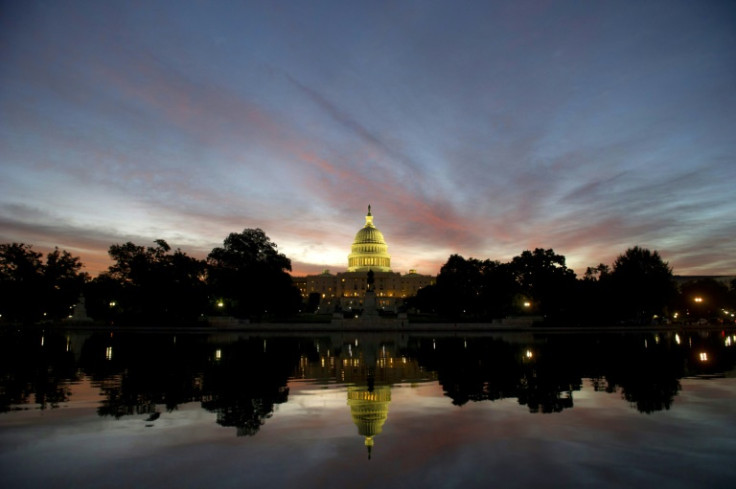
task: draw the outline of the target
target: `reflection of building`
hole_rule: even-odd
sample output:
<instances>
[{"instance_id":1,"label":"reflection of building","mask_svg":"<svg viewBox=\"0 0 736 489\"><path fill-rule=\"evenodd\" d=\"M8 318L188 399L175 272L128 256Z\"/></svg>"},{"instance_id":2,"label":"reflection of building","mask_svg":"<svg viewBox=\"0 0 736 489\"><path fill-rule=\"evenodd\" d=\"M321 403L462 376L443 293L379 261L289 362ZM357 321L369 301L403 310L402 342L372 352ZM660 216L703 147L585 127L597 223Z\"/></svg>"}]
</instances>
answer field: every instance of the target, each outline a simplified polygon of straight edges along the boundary
<instances>
[{"instance_id":1,"label":"reflection of building","mask_svg":"<svg viewBox=\"0 0 736 489\"><path fill-rule=\"evenodd\" d=\"M318 294L321 300L320 308L329 310L344 309L342 310L362 309L365 295L368 270L374 272L376 304L377 309L395 311L404 299L415 295L419 289L434 283L435 277L418 274L414 269L403 275L391 270L388 248L383 235L373 224L373 216L369 205L365 225L357 232L348 257L348 271L331 275L327 269L323 274L293 278L300 291L303 299L307 300L311 294Z\"/></svg>"},{"instance_id":2,"label":"reflection of building","mask_svg":"<svg viewBox=\"0 0 736 489\"><path fill-rule=\"evenodd\" d=\"M363 335L352 339L332 337L329 341L323 340L315 343L318 355L317 359L302 355L296 377L323 382L334 381L347 384L347 401L353 421L358 429L358 433L362 436L370 459L375 436L380 434L388 416L389 404L391 400L391 386L395 384L409 383L413 386L418 383L436 379L436 375L423 370L416 359L406 357L395 353L399 346L396 342L380 337Z\"/></svg>"},{"instance_id":3,"label":"reflection of building","mask_svg":"<svg viewBox=\"0 0 736 489\"><path fill-rule=\"evenodd\" d=\"M391 388L387 385L372 386L352 386L348 387L347 396L352 418L358 429L359 434L365 437L365 445L368 450L368 454L369 460L374 442L373 437L381 433L383 425L388 417L388 407L391 400Z\"/></svg>"}]
</instances>

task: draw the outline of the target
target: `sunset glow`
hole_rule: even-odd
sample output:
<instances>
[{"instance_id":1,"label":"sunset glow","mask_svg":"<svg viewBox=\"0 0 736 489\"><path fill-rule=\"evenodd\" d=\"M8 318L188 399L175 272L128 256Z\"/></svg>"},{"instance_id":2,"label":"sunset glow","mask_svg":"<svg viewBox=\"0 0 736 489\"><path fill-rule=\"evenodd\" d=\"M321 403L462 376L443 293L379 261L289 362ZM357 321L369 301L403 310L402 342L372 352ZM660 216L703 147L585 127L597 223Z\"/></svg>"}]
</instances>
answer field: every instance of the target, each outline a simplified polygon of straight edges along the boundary
<instances>
[{"instance_id":1,"label":"sunset glow","mask_svg":"<svg viewBox=\"0 0 736 489\"><path fill-rule=\"evenodd\" d=\"M733 2L467 2L460 8L455 2L184 2L164 0L149 2L9 2L0 19L0 242L26 242L41 252L58 246L80 256L92 275L108 267L107 247L130 240L145 246L159 238L201 259L230 233L260 227L292 261L294 274L345 270L352 240L363 224L366 206L372 203L376 226L385 234L394 271L436 274L450 254L507 261L529 248L554 248L579 275L635 245L657 250L678 274L731 274L735 271L736 201L733 197L736 113L736 35Z\"/></svg>"}]
</instances>

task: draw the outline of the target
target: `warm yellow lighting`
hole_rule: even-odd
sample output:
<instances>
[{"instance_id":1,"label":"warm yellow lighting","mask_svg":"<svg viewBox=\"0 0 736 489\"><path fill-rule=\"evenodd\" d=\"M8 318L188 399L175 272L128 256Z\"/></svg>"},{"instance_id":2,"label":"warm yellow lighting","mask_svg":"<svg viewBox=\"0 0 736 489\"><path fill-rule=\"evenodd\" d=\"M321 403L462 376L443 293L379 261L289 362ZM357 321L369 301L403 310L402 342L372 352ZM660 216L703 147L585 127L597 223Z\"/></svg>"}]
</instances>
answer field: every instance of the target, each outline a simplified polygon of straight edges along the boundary
<instances>
[{"instance_id":1,"label":"warm yellow lighting","mask_svg":"<svg viewBox=\"0 0 736 489\"><path fill-rule=\"evenodd\" d=\"M526 358L531 359L533 356L533 352L531 350L527 350L525 354L526 356Z\"/></svg>"},{"instance_id":2,"label":"warm yellow lighting","mask_svg":"<svg viewBox=\"0 0 736 489\"><path fill-rule=\"evenodd\" d=\"M110 303L109 301L109 307L114 307L116 306L116 302L115 301L111 301Z\"/></svg>"},{"instance_id":3,"label":"warm yellow lighting","mask_svg":"<svg viewBox=\"0 0 736 489\"><path fill-rule=\"evenodd\" d=\"M220 308L224 307L224 302L222 301L218 301L216 305Z\"/></svg>"},{"instance_id":4,"label":"warm yellow lighting","mask_svg":"<svg viewBox=\"0 0 736 489\"><path fill-rule=\"evenodd\" d=\"M706 352L702 352L699 354L699 358L701 362L707 362L708 360L708 356Z\"/></svg>"},{"instance_id":5,"label":"warm yellow lighting","mask_svg":"<svg viewBox=\"0 0 736 489\"><path fill-rule=\"evenodd\" d=\"M679 334L675 334L675 340L678 345L682 344L681 343L681 340L679 336Z\"/></svg>"},{"instance_id":6,"label":"warm yellow lighting","mask_svg":"<svg viewBox=\"0 0 736 489\"><path fill-rule=\"evenodd\" d=\"M221 349L217 349L215 352L215 360L220 361L222 357L222 353Z\"/></svg>"},{"instance_id":7,"label":"warm yellow lighting","mask_svg":"<svg viewBox=\"0 0 736 489\"><path fill-rule=\"evenodd\" d=\"M694 302L698 303L702 303L703 302L703 298L698 296L694 298Z\"/></svg>"},{"instance_id":8,"label":"warm yellow lighting","mask_svg":"<svg viewBox=\"0 0 736 489\"><path fill-rule=\"evenodd\" d=\"M527 301L523 303L523 306L527 308L529 308L531 305L531 303Z\"/></svg>"},{"instance_id":9,"label":"warm yellow lighting","mask_svg":"<svg viewBox=\"0 0 736 489\"><path fill-rule=\"evenodd\" d=\"M111 360L112 358L112 346L110 346L106 348L106 351L105 356L106 360Z\"/></svg>"},{"instance_id":10,"label":"warm yellow lighting","mask_svg":"<svg viewBox=\"0 0 736 489\"><path fill-rule=\"evenodd\" d=\"M678 311L677 313L676 311L673 316L674 319L677 319L679 315Z\"/></svg>"}]
</instances>

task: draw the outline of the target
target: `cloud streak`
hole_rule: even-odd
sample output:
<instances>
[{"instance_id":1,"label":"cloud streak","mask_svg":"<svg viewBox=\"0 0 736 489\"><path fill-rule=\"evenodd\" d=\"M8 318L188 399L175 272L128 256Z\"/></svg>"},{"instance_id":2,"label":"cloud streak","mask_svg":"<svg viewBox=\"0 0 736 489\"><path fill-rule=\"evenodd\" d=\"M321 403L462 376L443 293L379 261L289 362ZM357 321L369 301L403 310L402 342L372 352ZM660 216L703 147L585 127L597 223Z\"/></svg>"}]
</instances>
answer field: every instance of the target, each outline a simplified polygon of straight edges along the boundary
<instances>
[{"instance_id":1,"label":"cloud streak","mask_svg":"<svg viewBox=\"0 0 736 489\"><path fill-rule=\"evenodd\" d=\"M369 203L388 242L395 270L436 273L451 253L505 261L531 247L555 248L580 273L599 262L610 263L630 245L657 249L679 274L733 274L736 264L730 238L736 234L736 204L730 196L736 175L736 143L728 130L736 125L736 102L730 94L736 79L736 35L727 20L735 14L732 5L638 5L624 11L606 4L471 5L461 10L438 2L417 10L409 6L341 5L311 8L254 6L187 8L162 0L158 11L72 2L65 6L14 5L0 21L0 112L0 239L78 251L90 269L104 269L108 245L130 239L145 244L159 237L202 257L229 233L260 226L293 261L296 272L345 269L350 245Z\"/></svg>"}]
</instances>

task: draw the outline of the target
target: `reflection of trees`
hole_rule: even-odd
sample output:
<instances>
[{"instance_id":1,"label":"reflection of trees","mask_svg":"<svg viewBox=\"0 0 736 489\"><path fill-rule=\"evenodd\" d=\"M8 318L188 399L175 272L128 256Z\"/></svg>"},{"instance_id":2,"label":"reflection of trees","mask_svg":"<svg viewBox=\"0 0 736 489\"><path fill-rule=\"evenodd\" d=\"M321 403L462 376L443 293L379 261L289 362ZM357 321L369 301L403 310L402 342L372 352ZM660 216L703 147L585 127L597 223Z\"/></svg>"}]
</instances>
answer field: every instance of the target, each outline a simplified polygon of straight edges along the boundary
<instances>
[{"instance_id":1,"label":"reflection of trees","mask_svg":"<svg viewBox=\"0 0 736 489\"><path fill-rule=\"evenodd\" d=\"M214 344L206 341L206 337L184 334L179 336L118 334L114 335L95 335L86 342L82 351L81 363L106 398L97 412L102 416L152 415L146 421L155 421L158 406L165 405L167 411L174 411L179 404L196 401L202 403L202 407L217 414L219 425L238 427L238 435L254 435L272 413L275 405L286 401L288 394L286 387L288 376L298 361L299 355L294 348L295 342L287 340L243 340L232 343Z\"/></svg>"},{"instance_id":2,"label":"reflection of trees","mask_svg":"<svg viewBox=\"0 0 736 489\"><path fill-rule=\"evenodd\" d=\"M669 409L680 389L679 379L683 374L683 360L682 349L662 339L658 341L652 337L642 341L640 337L622 337L602 353L606 361L602 370L605 381L605 391L610 392L620 391L622 398L634 405L640 412L647 413ZM626 351L627 355L620 355L620 351Z\"/></svg>"},{"instance_id":3,"label":"reflection of trees","mask_svg":"<svg viewBox=\"0 0 736 489\"><path fill-rule=\"evenodd\" d=\"M446 395L457 405L463 406L466 402L515 398L532 412L551 413L573 407L573 393L581 388L583 378L590 378L595 391L618 393L641 412L647 413L669 409L680 389L679 379L686 375L710 375L731 370L736 362L736 347L724 348L726 342L736 343L736 336L730 340L723 335L677 334L673 332L653 334L538 334L516 344L501 339L483 338L462 339L456 338L424 339L415 341L415 354L424 367L435 371Z\"/></svg>"},{"instance_id":4,"label":"reflection of trees","mask_svg":"<svg viewBox=\"0 0 736 489\"><path fill-rule=\"evenodd\" d=\"M522 353L523 373L519 383L517 393L519 404L527 406L532 413L549 413L560 412L565 409L573 407L573 391L579 391L582 385L580 372L575 363L577 359L570 350L553 348L548 344L527 350Z\"/></svg>"},{"instance_id":5,"label":"reflection of trees","mask_svg":"<svg viewBox=\"0 0 736 489\"><path fill-rule=\"evenodd\" d=\"M482 338L469 340L451 339L422 341L417 348L422 362L432 369L436 369L445 394L452 399L453 404L461 406L470 401L496 400L516 397L520 404L528 406L531 412L557 412L572 406L572 391L581 389L581 377L573 372L570 356L553 349L537 346L533 348L496 339Z\"/></svg>"},{"instance_id":6,"label":"reflection of trees","mask_svg":"<svg viewBox=\"0 0 736 489\"><path fill-rule=\"evenodd\" d=\"M174 411L179 404L196 400L201 397L198 375L202 368L206 354L203 337L192 335L175 336L159 334L134 335L128 334L101 334L90 337L83 346L80 362L86 373L92 378L93 384L100 388L105 399L98 410L99 415L119 418L126 415L155 413L158 405L164 405L167 411Z\"/></svg>"},{"instance_id":7,"label":"reflection of trees","mask_svg":"<svg viewBox=\"0 0 736 489\"><path fill-rule=\"evenodd\" d=\"M78 380L74 357L67 347L67 341L64 336L37 331L29 334L17 334L6 330L0 338L0 412L6 412L14 405L29 404L31 400L42 409L58 407L60 403L68 401L70 393L69 384Z\"/></svg>"},{"instance_id":8,"label":"reflection of trees","mask_svg":"<svg viewBox=\"0 0 736 489\"><path fill-rule=\"evenodd\" d=\"M214 363L208 365L203 374L203 389L202 406L206 409L217 413L217 421L219 425L236 427L238 436L254 435L272 414L276 404L285 403L288 398L287 380L297 365L299 357L298 344L292 341L255 339L231 344L218 349Z\"/></svg>"},{"instance_id":9,"label":"reflection of trees","mask_svg":"<svg viewBox=\"0 0 736 489\"><path fill-rule=\"evenodd\" d=\"M34 402L44 409L69 400L70 385L86 373L104 396L98 414L117 418L137 414L153 424L162 407L169 412L186 402L200 402L203 408L216 413L219 425L236 427L239 435L254 435L279 404L288 401L287 382L290 376L365 386L370 394L374 386L437 379L453 404L515 398L533 413L555 413L573 406L573 393L581 388L581 379L590 378L595 391L616 393L641 412L649 413L670 408L680 388L679 379L686 376L706 377L723 374L736 366L736 335L723 333L549 334L542 332L512 342L497 338L412 338L393 341L336 338L319 341L281 338L254 338L237 340L192 334L97 333L88 337L80 349L75 343L77 337L31 331L21 333L6 331L0 337L0 412Z\"/></svg>"}]
</instances>

